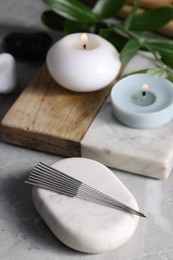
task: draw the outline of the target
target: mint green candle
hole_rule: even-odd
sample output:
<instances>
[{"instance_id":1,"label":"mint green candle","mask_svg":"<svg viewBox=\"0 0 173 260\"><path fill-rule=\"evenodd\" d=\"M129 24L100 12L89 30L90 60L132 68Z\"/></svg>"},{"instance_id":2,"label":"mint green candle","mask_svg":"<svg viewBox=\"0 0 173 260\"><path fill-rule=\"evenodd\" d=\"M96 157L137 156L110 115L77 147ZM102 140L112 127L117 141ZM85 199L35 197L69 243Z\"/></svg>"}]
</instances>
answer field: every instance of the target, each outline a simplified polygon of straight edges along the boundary
<instances>
[{"instance_id":1,"label":"mint green candle","mask_svg":"<svg viewBox=\"0 0 173 260\"><path fill-rule=\"evenodd\" d=\"M129 76L122 79L115 84L111 92L112 109L115 117L122 123L130 127L142 129L152 128L156 128L161 126L169 122L173 117L173 84L169 81L165 79L152 75L146 74L137 74Z\"/></svg>"}]
</instances>

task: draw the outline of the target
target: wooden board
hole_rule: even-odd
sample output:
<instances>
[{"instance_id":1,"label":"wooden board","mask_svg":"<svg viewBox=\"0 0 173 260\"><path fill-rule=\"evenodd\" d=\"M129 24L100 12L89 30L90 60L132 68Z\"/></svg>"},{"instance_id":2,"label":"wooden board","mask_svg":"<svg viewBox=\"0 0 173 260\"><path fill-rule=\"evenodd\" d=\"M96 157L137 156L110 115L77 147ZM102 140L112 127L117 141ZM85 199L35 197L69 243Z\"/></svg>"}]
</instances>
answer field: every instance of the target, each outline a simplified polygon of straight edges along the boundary
<instances>
[{"instance_id":1,"label":"wooden board","mask_svg":"<svg viewBox=\"0 0 173 260\"><path fill-rule=\"evenodd\" d=\"M85 134L90 125L109 94L112 87L113 83L101 90L87 93L77 93L65 89L53 81L48 72L46 65L44 65L36 76L20 96L2 120L1 127L2 137L4 141L26 147L40 150L66 156L80 156L81 153L80 142Z\"/></svg>"}]
</instances>

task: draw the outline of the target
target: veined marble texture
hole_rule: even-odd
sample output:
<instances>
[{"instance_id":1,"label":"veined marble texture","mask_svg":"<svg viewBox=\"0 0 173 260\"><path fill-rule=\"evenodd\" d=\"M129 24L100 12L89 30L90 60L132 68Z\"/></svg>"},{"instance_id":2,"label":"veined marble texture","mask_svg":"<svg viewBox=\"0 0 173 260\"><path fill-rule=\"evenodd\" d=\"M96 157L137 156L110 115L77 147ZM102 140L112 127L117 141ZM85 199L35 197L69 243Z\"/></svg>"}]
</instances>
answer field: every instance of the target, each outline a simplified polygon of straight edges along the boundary
<instances>
[{"instance_id":1,"label":"veined marble texture","mask_svg":"<svg viewBox=\"0 0 173 260\"><path fill-rule=\"evenodd\" d=\"M91 158L96 160L110 167L116 168L121 170L161 179L168 177L173 165L173 121L159 128L143 130L139 129L134 129L123 125L116 120L112 113L112 109L111 102L109 97L93 122L88 130L81 143L82 149L82 157ZM140 69L154 67L155 65L151 55L145 52L140 52L128 65L123 74L124 75Z\"/></svg>"}]
</instances>

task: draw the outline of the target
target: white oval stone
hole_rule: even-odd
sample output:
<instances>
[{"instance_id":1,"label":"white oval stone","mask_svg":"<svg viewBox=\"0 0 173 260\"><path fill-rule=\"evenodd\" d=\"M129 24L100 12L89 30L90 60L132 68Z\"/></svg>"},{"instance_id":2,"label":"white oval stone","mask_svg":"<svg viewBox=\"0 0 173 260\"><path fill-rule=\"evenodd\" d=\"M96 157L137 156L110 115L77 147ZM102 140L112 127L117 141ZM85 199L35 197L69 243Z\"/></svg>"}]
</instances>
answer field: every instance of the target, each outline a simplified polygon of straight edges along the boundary
<instances>
[{"instance_id":1,"label":"white oval stone","mask_svg":"<svg viewBox=\"0 0 173 260\"><path fill-rule=\"evenodd\" d=\"M51 230L59 240L68 246L76 250L89 253L99 253L115 249L123 244L133 235L138 223L139 217L125 212L89 202L75 197L73 198L43 189L34 187L33 190L33 200L36 208L39 213ZM129 191L113 173L106 167L100 163L93 160L82 158L70 158L59 161L51 166L82 181L87 184L105 193L138 210L137 202Z\"/></svg>"},{"instance_id":2,"label":"white oval stone","mask_svg":"<svg viewBox=\"0 0 173 260\"><path fill-rule=\"evenodd\" d=\"M8 94L13 91L16 86L17 77L16 76L16 65L14 57L11 54L7 53L4 53L0 54L0 94Z\"/></svg>"}]
</instances>

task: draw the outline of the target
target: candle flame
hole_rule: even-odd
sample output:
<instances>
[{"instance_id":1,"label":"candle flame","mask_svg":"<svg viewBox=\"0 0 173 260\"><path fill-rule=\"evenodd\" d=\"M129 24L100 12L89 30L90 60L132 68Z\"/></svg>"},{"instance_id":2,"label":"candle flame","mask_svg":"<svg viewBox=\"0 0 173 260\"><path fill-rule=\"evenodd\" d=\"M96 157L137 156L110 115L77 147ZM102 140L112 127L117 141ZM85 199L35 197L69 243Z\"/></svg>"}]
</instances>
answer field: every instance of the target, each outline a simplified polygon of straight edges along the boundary
<instances>
[{"instance_id":1,"label":"candle flame","mask_svg":"<svg viewBox=\"0 0 173 260\"><path fill-rule=\"evenodd\" d=\"M144 85L143 83L142 90L143 91L147 91L149 88L149 86L146 82Z\"/></svg>"},{"instance_id":2,"label":"candle flame","mask_svg":"<svg viewBox=\"0 0 173 260\"><path fill-rule=\"evenodd\" d=\"M86 49L86 46L88 42L88 35L85 33L84 32L81 36L81 40L83 45L83 48Z\"/></svg>"},{"instance_id":3,"label":"candle flame","mask_svg":"<svg viewBox=\"0 0 173 260\"><path fill-rule=\"evenodd\" d=\"M88 35L85 33L84 32L81 36L81 40L83 44L86 44L88 41Z\"/></svg>"}]
</instances>

